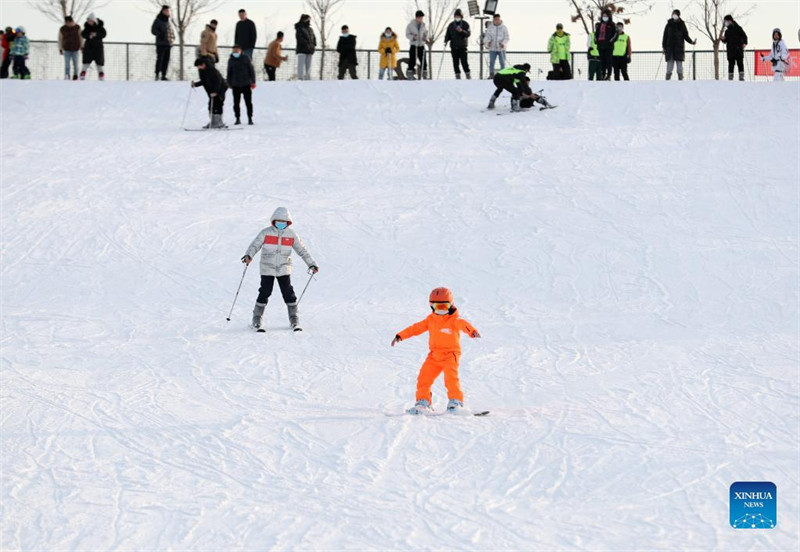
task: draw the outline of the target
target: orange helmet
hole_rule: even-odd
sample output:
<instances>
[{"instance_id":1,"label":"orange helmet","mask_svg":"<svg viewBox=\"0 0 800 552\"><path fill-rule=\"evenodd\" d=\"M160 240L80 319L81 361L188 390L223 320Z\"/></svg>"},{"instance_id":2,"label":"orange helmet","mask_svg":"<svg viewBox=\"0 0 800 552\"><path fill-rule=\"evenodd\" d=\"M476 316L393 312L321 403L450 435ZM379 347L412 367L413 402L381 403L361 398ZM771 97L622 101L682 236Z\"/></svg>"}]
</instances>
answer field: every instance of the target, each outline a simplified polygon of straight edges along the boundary
<instances>
[{"instance_id":1,"label":"orange helmet","mask_svg":"<svg viewBox=\"0 0 800 552\"><path fill-rule=\"evenodd\" d=\"M448 289L443 287L439 287L432 291L429 298L429 302L434 303L448 303L453 304L454 301L452 292Z\"/></svg>"}]
</instances>

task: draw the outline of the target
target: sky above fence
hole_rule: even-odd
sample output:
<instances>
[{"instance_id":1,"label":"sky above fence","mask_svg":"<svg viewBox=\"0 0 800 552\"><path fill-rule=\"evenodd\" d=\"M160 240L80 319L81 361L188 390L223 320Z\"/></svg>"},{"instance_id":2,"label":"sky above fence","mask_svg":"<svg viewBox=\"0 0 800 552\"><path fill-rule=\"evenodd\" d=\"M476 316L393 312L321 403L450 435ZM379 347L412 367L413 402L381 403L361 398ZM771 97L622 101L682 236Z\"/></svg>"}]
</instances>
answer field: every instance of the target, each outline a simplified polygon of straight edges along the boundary
<instances>
[{"instance_id":1,"label":"sky above fence","mask_svg":"<svg viewBox=\"0 0 800 552\"><path fill-rule=\"evenodd\" d=\"M570 22L571 8L566 0L537 1L533 0L500 0L498 8L511 34L510 50L544 50L557 22L562 22L568 32L574 35L573 51L583 50L585 35L580 22ZM187 42L197 43L204 23L213 18L219 20L218 33L221 44L232 44L238 8L244 8L258 27L260 46L264 46L280 29L286 33L286 47L294 46L293 25L307 8L302 0L266 0L254 1L230 0L203 16L188 31ZM386 26L392 26L403 38L405 26L409 19L409 0L345 0L343 6L333 15L334 31L331 35L335 42L341 24L349 24L352 33L358 35L360 48L377 47L378 37ZM777 26L782 28L787 44L790 48L799 47L798 32L800 25L800 2L793 0L759 0L755 2L729 0L730 10L744 10L755 4L752 14L742 22L753 47L768 48L772 29ZM104 20L110 41L153 42L150 26L157 10L146 0L113 0L105 6L95 10L97 16ZM653 8L649 13L633 17L628 29L634 50L660 50L663 28L674 7L680 8L685 19L700 10L688 2L655 1ZM0 4L0 23L3 27L25 25L30 39L52 40L56 38L59 25L47 19L30 6L27 0L3 0ZM698 38L698 48L708 49L711 43L697 31L690 28L691 37ZM407 47L406 41L401 37L401 46ZM462 9L467 13L465 0Z\"/></svg>"}]
</instances>

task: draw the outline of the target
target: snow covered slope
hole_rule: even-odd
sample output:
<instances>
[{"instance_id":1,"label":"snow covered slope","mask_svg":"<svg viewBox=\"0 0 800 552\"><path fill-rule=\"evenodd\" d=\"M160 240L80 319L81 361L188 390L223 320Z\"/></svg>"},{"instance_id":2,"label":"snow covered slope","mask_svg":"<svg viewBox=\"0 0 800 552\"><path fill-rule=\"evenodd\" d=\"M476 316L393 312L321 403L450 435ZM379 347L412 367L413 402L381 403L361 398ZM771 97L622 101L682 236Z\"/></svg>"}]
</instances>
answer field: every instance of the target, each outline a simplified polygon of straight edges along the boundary
<instances>
[{"instance_id":1,"label":"snow covered slope","mask_svg":"<svg viewBox=\"0 0 800 552\"><path fill-rule=\"evenodd\" d=\"M179 129L189 90L186 84L1 82L2 97L2 505L2 550L796 550L800 537L800 443L798 215L800 84L548 82L546 93L559 109L508 116L481 113L492 90L487 82L322 82L261 84L255 94L257 126L234 132L190 133ZM440 284L453 288L461 313L483 333L483 340L464 340L461 372L467 405L493 411L487 418L386 417L412 404L417 370L427 351L424 336L389 348L394 333L427 314L427 293ZM286 328L286 310L277 294L267 308L267 335L246 328L259 283L254 265L248 272L231 323L224 321L243 269L238 259L278 205L288 206L321 271L300 305L306 333L293 335ZM734 531L727 520L730 483L763 480L776 482L779 497L777 529ZM187 120L194 127L204 123L205 98L194 90ZM440 381L433 390L438 409L447 400ZM301 269L294 278L298 293L307 278Z\"/></svg>"}]
</instances>

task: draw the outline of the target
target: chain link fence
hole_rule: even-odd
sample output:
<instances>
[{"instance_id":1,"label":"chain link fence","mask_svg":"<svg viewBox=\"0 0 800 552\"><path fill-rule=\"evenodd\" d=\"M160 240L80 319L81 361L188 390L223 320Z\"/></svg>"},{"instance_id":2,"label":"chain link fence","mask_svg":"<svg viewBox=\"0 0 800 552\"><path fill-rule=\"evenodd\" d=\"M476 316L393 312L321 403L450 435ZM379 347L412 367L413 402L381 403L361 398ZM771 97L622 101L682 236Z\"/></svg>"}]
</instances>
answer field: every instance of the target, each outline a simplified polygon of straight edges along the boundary
<instances>
[{"instance_id":1,"label":"chain link fence","mask_svg":"<svg viewBox=\"0 0 800 552\"><path fill-rule=\"evenodd\" d=\"M105 42L105 79L110 80L146 81L155 79L156 50L154 44ZM28 65L34 79L64 79L64 57L59 54L57 41L31 41ZM661 80L665 78L666 63L661 52L655 51L634 52L628 70L631 80ZM710 80L715 78L713 50L686 51L684 74L687 80ZM508 51L505 56L507 65L530 63L532 67L531 75L533 80L545 80L551 68L549 53L540 51ZM313 80L329 80L338 78L338 53L334 50L318 51L314 54L311 74ZM429 64L428 79L455 79L455 73L450 52L440 49L427 53ZM358 77L364 79L378 79L380 53L376 50L358 50ZM489 77L489 52L469 51L468 58L472 79ZM283 53L289 56L289 61L282 64L276 73L277 80L292 80L297 77L295 50L286 48ZM575 79L588 80L588 61L585 52L572 52L571 63ZM186 45L184 49L184 81L197 76L193 64L197 51L197 45ZM172 80L179 80L180 46L174 46L171 50L170 68L167 76ZM745 54L745 80L770 80L772 77L754 76L754 54L752 49ZM263 65L267 48L257 48L254 54L254 63L258 77L267 80ZM720 78L727 79L727 61L725 52L719 54ZM401 51L397 56L404 73L409 52ZM231 53L231 47L219 47L219 54L224 63ZM98 72L92 67L86 78L96 79ZM225 73L223 62L219 68Z\"/></svg>"}]
</instances>

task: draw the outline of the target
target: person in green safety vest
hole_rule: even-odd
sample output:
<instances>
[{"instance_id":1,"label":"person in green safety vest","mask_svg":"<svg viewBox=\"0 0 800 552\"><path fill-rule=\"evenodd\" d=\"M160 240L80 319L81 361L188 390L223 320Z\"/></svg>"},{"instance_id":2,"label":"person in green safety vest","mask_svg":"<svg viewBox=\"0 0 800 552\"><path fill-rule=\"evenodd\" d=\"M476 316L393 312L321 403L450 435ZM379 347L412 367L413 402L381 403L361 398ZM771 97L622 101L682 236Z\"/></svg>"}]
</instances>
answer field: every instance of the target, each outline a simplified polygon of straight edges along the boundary
<instances>
[{"instance_id":1,"label":"person in green safety vest","mask_svg":"<svg viewBox=\"0 0 800 552\"><path fill-rule=\"evenodd\" d=\"M624 26L622 22L616 22L617 36L614 46L613 53L613 59L614 81L620 81L620 72L625 81L630 81L629 77L627 67L631 60L631 41L629 36L624 32Z\"/></svg>"},{"instance_id":2,"label":"person in green safety vest","mask_svg":"<svg viewBox=\"0 0 800 552\"><path fill-rule=\"evenodd\" d=\"M601 66L600 55L598 50L594 32L587 36L587 51L589 80L592 81L596 79L601 81Z\"/></svg>"},{"instance_id":3,"label":"person in green safety vest","mask_svg":"<svg viewBox=\"0 0 800 552\"><path fill-rule=\"evenodd\" d=\"M553 67L553 80L570 80L572 76L569 62L570 54L570 35L563 30L563 25L558 23L555 31L548 41L548 51L550 54L550 60Z\"/></svg>"},{"instance_id":4,"label":"person in green safety vest","mask_svg":"<svg viewBox=\"0 0 800 552\"><path fill-rule=\"evenodd\" d=\"M520 111L520 99L523 89L521 85L526 74L530 72L531 68L530 64L526 63L500 70L493 78L493 82L496 87L496 90L490 99L487 109L490 110L495 108L495 103L503 91L507 91L512 94L511 107L512 111L516 112Z\"/></svg>"}]
</instances>

